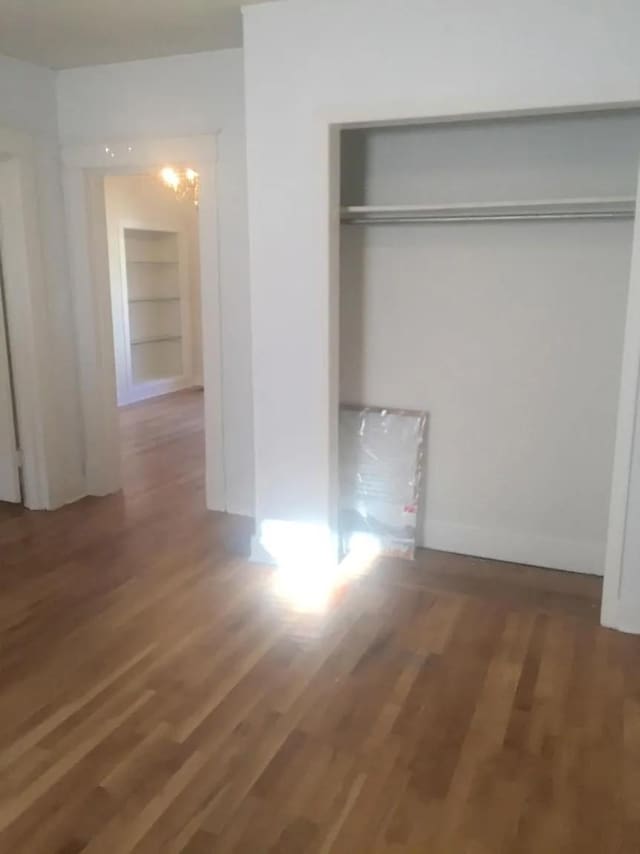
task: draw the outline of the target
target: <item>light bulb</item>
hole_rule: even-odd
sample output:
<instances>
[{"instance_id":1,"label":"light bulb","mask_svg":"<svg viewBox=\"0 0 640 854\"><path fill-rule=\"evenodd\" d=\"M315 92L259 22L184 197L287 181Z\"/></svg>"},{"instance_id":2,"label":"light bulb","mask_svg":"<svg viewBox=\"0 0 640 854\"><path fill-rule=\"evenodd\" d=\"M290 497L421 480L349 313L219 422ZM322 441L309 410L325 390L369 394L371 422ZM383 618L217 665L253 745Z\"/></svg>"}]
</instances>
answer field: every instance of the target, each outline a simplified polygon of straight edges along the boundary
<instances>
[{"instance_id":1,"label":"light bulb","mask_svg":"<svg viewBox=\"0 0 640 854\"><path fill-rule=\"evenodd\" d=\"M177 190L180 184L180 177L176 171L176 170L171 167L164 167L159 174L165 184L175 190Z\"/></svg>"}]
</instances>

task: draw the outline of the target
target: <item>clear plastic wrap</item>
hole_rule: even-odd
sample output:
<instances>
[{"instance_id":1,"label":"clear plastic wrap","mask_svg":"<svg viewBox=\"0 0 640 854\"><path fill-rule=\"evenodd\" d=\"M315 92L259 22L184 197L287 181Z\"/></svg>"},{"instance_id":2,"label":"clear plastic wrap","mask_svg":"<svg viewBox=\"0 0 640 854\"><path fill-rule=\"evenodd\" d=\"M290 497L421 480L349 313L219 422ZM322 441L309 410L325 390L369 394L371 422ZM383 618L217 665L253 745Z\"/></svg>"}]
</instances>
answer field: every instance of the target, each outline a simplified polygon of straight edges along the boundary
<instances>
[{"instance_id":1,"label":"clear plastic wrap","mask_svg":"<svg viewBox=\"0 0 640 854\"><path fill-rule=\"evenodd\" d=\"M380 553L413 560L415 549L417 515L424 464L424 449L427 414L418 411L342 405L340 409L340 531L343 552L348 554L354 535L365 534L376 539Z\"/></svg>"}]
</instances>

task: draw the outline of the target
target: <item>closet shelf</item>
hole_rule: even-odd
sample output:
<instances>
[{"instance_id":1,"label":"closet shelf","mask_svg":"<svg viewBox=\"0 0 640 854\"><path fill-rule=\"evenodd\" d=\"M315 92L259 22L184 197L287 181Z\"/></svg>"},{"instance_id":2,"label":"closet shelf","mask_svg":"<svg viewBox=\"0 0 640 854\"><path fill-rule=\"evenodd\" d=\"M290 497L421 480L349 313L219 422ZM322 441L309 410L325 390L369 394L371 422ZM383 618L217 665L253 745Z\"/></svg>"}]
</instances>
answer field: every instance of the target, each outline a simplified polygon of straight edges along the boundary
<instances>
[{"instance_id":1,"label":"closet shelf","mask_svg":"<svg viewBox=\"0 0 640 854\"><path fill-rule=\"evenodd\" d=\"M136 339L132 339L130 343L132 346L153 343L175 341L181 340L182 336L180 335L163 335L159 336L155 336L144 338Z\"/></svg>"},{"instance_id":2,"label":"closet shelf","mask_svg":"<svg viewBox=\"0 0 640 854\"><path fill-rule=\"evenodd\" d=\"M449 205L419 205L347 206L341 208L341 221L346 224L407 223L446 223L484 221L490 222L528 220L611 219L624 219L633 218L635 213L635 199L631 197L599 197L566 199L453 204Z\"/></svg>"}]
</instances>

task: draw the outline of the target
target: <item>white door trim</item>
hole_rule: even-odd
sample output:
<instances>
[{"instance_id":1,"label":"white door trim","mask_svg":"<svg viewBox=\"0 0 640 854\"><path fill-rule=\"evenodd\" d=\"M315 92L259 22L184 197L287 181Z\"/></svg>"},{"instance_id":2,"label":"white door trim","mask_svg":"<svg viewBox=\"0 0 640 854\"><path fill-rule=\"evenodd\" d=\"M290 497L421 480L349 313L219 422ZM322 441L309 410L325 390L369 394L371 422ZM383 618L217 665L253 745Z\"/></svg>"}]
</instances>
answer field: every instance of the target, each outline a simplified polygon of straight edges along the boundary
<instances>
[{"instance_id":1,"label":"white door trim","mask_svg":"<svg viewBox=\"0 0 640 854\"><path fill-rule=\"evenodd\" d=\"M631 618L621 598L625 544L628 533L628 512L634 452L640 450L635 447L636 421L639 415L640 393L640 194L636 200L636 212L629 286L627 302L614 457L601 616L602 625L640 634L640 612Z\"/></svg>"},{"instance_id":2,"label":"white door trim","mask_svg":"<svg viewBox=\"0 0 640 854\"><path fill-rule=\"evenodd\" d=\"M2 262L0 245L0 501L22 503L22 496L20 478L20 460L17 439L11 356L9 344L10 339L4 304L5 300L2 278Z\"/></svg>"},{"instance_id":3,"label":"white door trim","mask_svg":"<svg viewBox=\"0 0 640 854\"><path fill-rule=\"evenodd\" d=\"M42 374L40 368L41 354L39 344L44 345L47 324L46 311L47 299L39 221L35 141L26 133L0 128L0 233L7 318L10 336L16 415L23 463L22 476L24 505L30 509L45 509L51 506L45 442Z\"/></svg>"},{"instance_id":4,"label":"white door trim","mask_svg":"<svg viewBox=\"0 0 640 854\"><path fill-rule=\"evenodd\" d=\"M202 295L202 331L205 397L206 471L207 505L212 510L226 511L225 456L223 429L222 371L216 177L216 136L129 140L63 147L64 183L68 226L85 441L86 488L88 494L103 495L118 491L120 482L114 347L111 312L103 179L105 175L152 171L168 164L189 165L200 174L199 224Z\"/></svg>"}]
</instances>

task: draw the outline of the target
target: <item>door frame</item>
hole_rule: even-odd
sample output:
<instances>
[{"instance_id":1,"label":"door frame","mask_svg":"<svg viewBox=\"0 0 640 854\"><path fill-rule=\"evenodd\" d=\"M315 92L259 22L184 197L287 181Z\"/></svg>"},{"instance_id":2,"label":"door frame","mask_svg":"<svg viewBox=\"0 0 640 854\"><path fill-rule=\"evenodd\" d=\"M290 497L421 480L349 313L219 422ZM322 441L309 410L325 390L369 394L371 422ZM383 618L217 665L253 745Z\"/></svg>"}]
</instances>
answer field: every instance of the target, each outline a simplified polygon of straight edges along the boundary
<instances>
[{"instance_id":1,"label":"door frame","mask_svg":"<svg viewBox=\"0 0 640 854\"><path fill-rule=\"evenodd\" d=\"M0 434L4 434L0 443L0 501L19 504L23 502L16 411L16 404L12 362L12 349L10 345L11 336L9 332L2 272L2 254L0 250Z\"/></svg>"},{"instance_id":2,"label":"door frame","mask_svg":"<svg viewBox=\"0 0 640 854\"><path fill-rule=\"evenodd\" d=\"M627 297L624 336L616 426L616 434L610 497L606 553L601 612L601 621L604 626L640 634L640 616L633 607L630 614L622 596L625 550L628 538L634 533L629 524L629 508L634 461L634 457L640 450L636 447L640 413L640 161L639 166L629 285Z\"/></svg>"},{"instance_id":3,"label":"door frame","mask_svg":"<svg viewBox=\"0 0 640 854\"><path fill-rule=\"evenodd\" d=\"M216 179L216 135L193 137L131 139L84 145L67 145L62 148L63 173L69 244L85 445L86 492L91 495L105 495L118 491L121 484L117 413L116 374L111 306L104 182L105 175L156 171L168 164L190 166L200 174L199 225L205 413L206 473L207 507L212 510L226 511L225 450L223 428L221 322Z\"/></svg>"},{"instance_id":4,"label":"door frame","mask_svg":"<svg viewBox=\"0 0 640 854\"><path fill-rule=\"evenodd\" d=\"M24 506L32 510L50 508L50 490L45 442L44 383L41 368L41 359L47 356L40 351L40 346L46 346L47 310L47 291L44 270L38 202L36 141L28 133L0 127L0 240L2 255L4 290L12 368L15 414L19 437L22 467L21 475Z\"/></svg>"}]
</instances>

